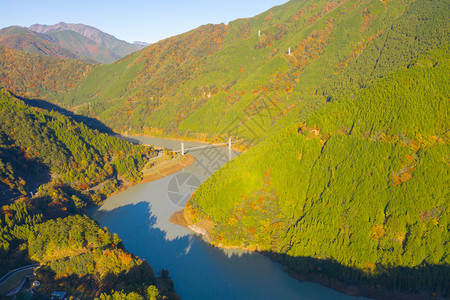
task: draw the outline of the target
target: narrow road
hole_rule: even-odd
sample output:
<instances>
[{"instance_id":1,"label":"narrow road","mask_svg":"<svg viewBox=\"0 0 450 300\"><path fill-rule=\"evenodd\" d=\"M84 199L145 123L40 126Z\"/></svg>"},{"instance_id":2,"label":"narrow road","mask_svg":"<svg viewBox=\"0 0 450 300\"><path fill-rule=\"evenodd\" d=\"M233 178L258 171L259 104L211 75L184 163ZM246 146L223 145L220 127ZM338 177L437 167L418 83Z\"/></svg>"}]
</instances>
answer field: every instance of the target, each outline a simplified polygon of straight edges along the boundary
<instances>
[{"instance_id":1,"label":"narrow road","mask_svg":"<svg viewBox=\"0 0 450 300\"><path fill-rule=\"evenodd\" d=\"M5 282L12 276L16 273L24 270L37 268L40 265L38 264L31 264L33 265L29 265L18 268L9 272L1 278L0 279L0 285L1 285Z\"/></svg>"},{"instance_id":2,"label":"narrow road","mask_svg":"<svg viewBox=\"0 0 450 300\"><path fill-rule=\"evenodd\" d=\"M150 158L149 161L152 160L156 159L160 157L164 154L164 151L163 150L159 150L158 153L159 154L155 157Z\"/></svg>"}]
</instances>

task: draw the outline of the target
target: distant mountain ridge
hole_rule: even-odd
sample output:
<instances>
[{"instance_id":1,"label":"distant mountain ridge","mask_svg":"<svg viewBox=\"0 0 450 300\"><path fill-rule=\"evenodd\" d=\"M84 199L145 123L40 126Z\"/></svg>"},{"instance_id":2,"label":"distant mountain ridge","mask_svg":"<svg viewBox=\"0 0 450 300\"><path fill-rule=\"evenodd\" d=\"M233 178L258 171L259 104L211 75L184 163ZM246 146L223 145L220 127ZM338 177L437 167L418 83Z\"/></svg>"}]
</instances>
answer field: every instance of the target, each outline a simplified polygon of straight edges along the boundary
<instances>
[{"instance_id":1,"label":"distant mountain ridge","mask_svg":"<svg viewBox=\"0 0 450 300\"><path fill-rule=\"evenodd\" d=\"M131 44L125 41L120 40L109 34L105 33L98 29L94 27L82 24L74 24L61 22L54 25L47 25L35 24L29 27L30 30L40 33L48 34L65 31L72 31L77 33L91 40L109 50L118 57L123 57L134 52L139 50L145 47L146 45L139 43Z\"/></svg>"},{"instance_id":2,"label":"distant mountain ridge","mask_svg":"<svg viewBox=\"0 0 450 300\"><path fill-rule=\"evenodd\" d=\"M134 41L133 44L136 45L140 45L144 47L149 46L150 44L145 42L139 41Z\"/></svg>"},{"instance_id":3,"label":"distant mountain ridge","mask_svg":"<svg viewBox=\"0 0 450 300\"><path fill-rule=\"evenodd\" d=\"M50 56L59 58L74 59L82 59L78 55L64 47L62 47L55 42L50 36L31 31L28 28L16 26L12 26L0 30L0 45L10 48L30 53ZM95 62L91 60L88 62Z\"/></svg>"},{"instance_id":4,"label":"distant mountain ridge","mask_svg":"<svg viewBox=\"0 0 450 300\"><path fill-rule=\"evenodd\" d=\"M83 60L89 63L111 63L119 59L143 48L149 45L144 42L135 42L131 44L125 41L120 40L91 26L80 24L70 24L60 23L52 26L35 24L29 27L11 26L6 28L0 29L0 46L35 54L43 55L65 59L76 59Z\"/></svg>"},{"instance_id":5,"label":"distant mountain ridge","mask_svg":"<svg viewBox=\"0 0 450 300\"><path fill-rule=\"evenodd\" d=\"M116 54L110 50L90 39L74 31L68 30L62 31L56 31L45 35L49 36L55 44L60 46L73 52L84 60L89 62L90 58L96 62L105 63L110 63L115 61L121 58L122 56Z\"/></svg>"}]
</instances>

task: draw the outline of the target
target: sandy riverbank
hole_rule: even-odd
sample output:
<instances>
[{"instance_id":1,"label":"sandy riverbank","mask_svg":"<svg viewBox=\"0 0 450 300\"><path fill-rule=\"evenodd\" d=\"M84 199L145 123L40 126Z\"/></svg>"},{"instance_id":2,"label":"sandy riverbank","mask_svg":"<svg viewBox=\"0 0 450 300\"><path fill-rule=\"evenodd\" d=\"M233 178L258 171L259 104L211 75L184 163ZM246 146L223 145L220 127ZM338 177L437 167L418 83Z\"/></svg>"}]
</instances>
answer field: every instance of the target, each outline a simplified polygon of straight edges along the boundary
<instances>
[{"instance_id":1,"label":"sandy riverbank","mask_svg":"<svg viewBox=\"0 0 450 300\"><path fill-rule=\"evenodd\" d=\"M118 190L111 194L109 197L120 193L137 184L145 183L155 181L167 176L175 173L191 165L195 162L195 158L191 154L187 154L180 157L174 159L163 164L158 165L150 169L145 171L143 175L143 179L141 181L133 183L128 182L123 185L120 190Z\"/></svg>"},{"instance_id":2,"label":"sandy riverbank","mask_svg":"<svg viewBox=\"0 0 450 300\"><path fill-rule=\"evenodd\" d=\"M150 169L143 172L144 175L142 180L137 183L142 183L154 181L175 173L193 164L195 161L195 157L189 154L184 155L167 162L163 164L158 165Z\"/></svg>"}]
</instances>

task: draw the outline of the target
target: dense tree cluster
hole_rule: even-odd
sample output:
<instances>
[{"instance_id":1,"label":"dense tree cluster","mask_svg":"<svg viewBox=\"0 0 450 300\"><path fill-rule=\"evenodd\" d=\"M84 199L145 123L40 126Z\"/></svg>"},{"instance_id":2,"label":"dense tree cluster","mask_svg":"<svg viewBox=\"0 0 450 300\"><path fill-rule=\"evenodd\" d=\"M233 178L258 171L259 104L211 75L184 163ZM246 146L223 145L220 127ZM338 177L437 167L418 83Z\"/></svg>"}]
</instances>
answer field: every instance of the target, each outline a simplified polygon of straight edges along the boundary
<instances>
[{"instance_id":1,"label":"dense tree cluster","mask_svg":"<svg viewBox=\"0 0 450 300\"><path fill-rule=\"evenodd\" d=\"M168 274L163 274L159 280L146 261L137 258L125 250L118 235L110 232L107 228L103 228L86 216L78 215L46 220L46 216L41 213L33 201L27 198L23 198L14 204L2 206L2 213L0 217L0 271L4 273L18 265L28 264L38 261L41 265L38 270L36 279L42 283L39 289L40 293L49 294L55 290L64 290L73 295L77 295L84 299L90 299L102 293L102 297L109 294L115 295L114 290L120 290L146 297L141 299L177 299L174 293L173 285Z\"/></svg>"},{"instance_id":2,"label":"dense tree cluster","mask_svg":"<svg viewBox=\"0 0 450 300\"><path fill-rule=\"evenodd\" d=\"M29 98L36 98L40 96L56 93L67 92L76 86L78 82L88 74L92 69L93 65L77 60L60 59L39 55L27 53L3 47L0 47L0 64L1 68L0 75L0 84L8 89L15 94L21 96Z\"/></svg>"},{"instance_id":3,"label":"dense tree cluster","mask_svg":"<svg viewBox=\"0 0 450 300\"><path fill-rule=\"evenodd\" d=\"M8 254L20 244L21 242L26 240L35 226L43 221L44 217L42 214L29 209L30 208L27 204L18 202L14 204L2 206L2 213L0 217L0 255L2 258L6 258ZM7 269L8 265L1 265L1 271L3 274Z\"/></svg>"},{"instance_id":4,"label":"dense tree cluster","mask_svg":"<svg viewBox=\"0 0 450 300\"><path fill-rule=\"evenodd\" d=\"M97 288L88 290L110 292L112 288L125 288L129 289L133 286L138 286L142 284L156 284L156 278L154 272L146 262L135 257L121 249L121 239L115 234L111 234L107 228L101 228L93 221L85 216L76 215L45 222L34 227L33 233L28 236L28 250L30 257L44 265L38 273L38 277L48 291L58 288L57 280L55 285L55 279L67 277L83 278L83 282L94 282ZM87 287L70 280L68 285L65 281L63 287L76 295ZM82 297L88 297L85 293Z\"/></svg>"}]
</instances>

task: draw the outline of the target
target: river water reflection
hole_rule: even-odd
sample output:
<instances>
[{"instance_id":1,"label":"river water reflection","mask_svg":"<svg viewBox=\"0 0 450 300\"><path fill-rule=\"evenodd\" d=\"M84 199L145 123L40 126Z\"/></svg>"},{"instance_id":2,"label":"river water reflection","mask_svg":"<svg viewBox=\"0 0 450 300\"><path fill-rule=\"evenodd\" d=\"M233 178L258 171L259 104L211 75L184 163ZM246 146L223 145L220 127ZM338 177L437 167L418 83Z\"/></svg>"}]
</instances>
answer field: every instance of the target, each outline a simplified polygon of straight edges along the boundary
<instances>
[{"instance_id":1,"label":"river water reflection","mask_svg":"<svg viewBox=\"0 0 450 300\"><path fill-rule=\"evenodd\" d=\"M126 248L134 254L147 260L157 273L162 268L168 269L177 293L183 299L343 299L365 299L361 297L351 297L315 283L297 281L283 271L282 266L259 254L236 250L226 250L215 248L204 242L201 237L180 226L170 223L168 219L179 207L173 197L169 197L169 191L173 192L174 177L186 174L183 178L196 178L202 183L216 169L227 161L237 156L236 152L229 150L225 147L213 147L215 148L186 151L196 157L196 163L179 172L156 181L136 185L121 193L107 199L102 206L89 212L91 216L103 226L107 226L121 237ZM156 145L179 150L181 142L172 140L143 137L132 137L143 143ZM189 192L190 188L177 181L180 194ZM202 145L197 143L185 142L185 148Z\"/></svg>"}]
</instances>

